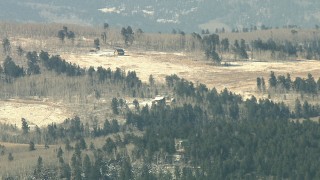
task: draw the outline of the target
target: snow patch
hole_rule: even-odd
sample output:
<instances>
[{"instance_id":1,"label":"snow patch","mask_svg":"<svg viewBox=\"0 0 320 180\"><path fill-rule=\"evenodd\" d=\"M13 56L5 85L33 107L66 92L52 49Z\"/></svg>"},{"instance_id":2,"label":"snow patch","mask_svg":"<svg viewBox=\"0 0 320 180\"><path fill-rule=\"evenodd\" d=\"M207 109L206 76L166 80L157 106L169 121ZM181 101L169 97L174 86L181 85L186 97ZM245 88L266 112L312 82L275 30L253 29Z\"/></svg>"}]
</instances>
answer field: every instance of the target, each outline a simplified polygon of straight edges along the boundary
<instances>
[{"instance_id":1,"label":"snow patch","mask_svg":"<svg viewBox=\"0 0 320 180\"><path fill-rule=\"evenodd\" d=\"M119 10L115 7L110 7L112 8L105 7L107 8L97 9L100 11L104 13L115 13L120 14L121 12L121 10Z\"/></svg>"},{"instance_id":2,"label":"snow patch","mask_svg":"<svg viewBox=\"0 0 320 180\"><path fill-rule=\"evenodd\" d=\"M154 15L154 11L144 10L141 11L144 13L144 14L153 16Z\"/></svg>"},{"instance_id":3,"label":"snow patch","mask_svg":"<svg viewBox=\"0 0 320 180\"><path fill-rule=\"evenodd\" d=\"M179 20L167 19L157 19L157 22L160 23L171 23L178 24L181 22Z\"/></svg>"}]
</instances>

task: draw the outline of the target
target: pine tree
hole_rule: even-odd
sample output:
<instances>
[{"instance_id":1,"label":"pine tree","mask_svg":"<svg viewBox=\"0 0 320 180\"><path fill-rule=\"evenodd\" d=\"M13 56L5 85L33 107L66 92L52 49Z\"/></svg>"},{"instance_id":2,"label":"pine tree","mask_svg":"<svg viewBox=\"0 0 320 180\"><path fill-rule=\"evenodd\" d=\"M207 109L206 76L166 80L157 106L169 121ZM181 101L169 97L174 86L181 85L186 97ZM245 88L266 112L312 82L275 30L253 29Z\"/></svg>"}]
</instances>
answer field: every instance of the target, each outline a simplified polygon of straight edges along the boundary
<instances>
[{"instance_id":1,"label":"pine tree","mask_svg":"<svg viewBox=\"0 0 320 180\"><path fill-rule=\"evenodd\" d=\"M239 51L240 57L244 59L248 59L248 55L246 51L246 49L245 40L243 39L241 39L240 44Z\"/></svg>"},{"instance_id":2,"label":"pine tree","mask_svg":"<svg viewBox=\"0 0 320 180\"><path fill-rule=\"evenodd\" d=\"M128 158L124 158L124 160L122 162L120 173L120 179L127 180L133 179L132 167L130 162Z\"/></svg>"},{"instance_id":3,"label":"pine tree","mask_svg":"<svg viewBox=\"0 0 320 180\"><path fill-rule=\"evenodd\" d=\"M10 42L8 38L4 38L2 41L3 50L6 55L9 55L11 50L11 46Z\"/></svg>"},{"instance_id":4,"label":"pine tree","mask_svg":"<svg viewBox=\"0 0 320 180\"><path fill-rule=\"evenodd\" d=\"M100 42L99 38L95 38L97 39L94 39L94 46L96 50L100 50Z\"/></svg>"},{"instance_id":5,"label":"pine tree","mask_svg":"<svg viewBox=\"0 0 320 180\"><path fill-rule=\"evenodd\" d=\"M84 173L84 177L83 179L89 180L90 178L90 176L92 165L89 157L86 153L86 157L85 155L82 168L83 175Z\"/></svg>"},{"instance_id":6,"label":"pine tree","mask_svg":"<svg viewBox=\"0 0 320 180\"><path fill-rule=\"evenodd\" d=\"M111 103L111 107L114 114L118 115L119 114L118 105L119 107L118 99L117 98L113 98Z\"/></svg>"},{"instance_id":7,"label":"pine tree","mask_svg":"<svg viewBox=\"0 0 320 180\"><path fill-rule=\"evenodd\" d=\"M70 151L74 148L70 145L70 143L69 139L66 139L65 146L65 150Z\"/></svg>"},{"instance_id":8,"label":"pine tree","mask_svg":"<svg viewBox=\"0 0 320 180\"><path fill-rule=\"evenodd\" d=\"M81 160L76 153L74 153L71 159L71 179L74 180L80 180L81 178Z\"/></svg>"},{"instance_id":9,"label":"pine tree","mask_svg":"<svg viewBox=\"0 0 320 180\"><path fill-rule=\"evenodd\" d=\"M262 90L264 93L266 91L266 87L264 78L262 76L261 80L261 84Z\"/></svg>"},{"instance_id":10,"label":"pine tree","mask_svg":"<svg viewBox=\"0 0 320 180\"><path fill-rule=\"evenodd\" d=\"M58 33L58 37L63 44L66 36L66 35L64 30L59 30Z\"/></svg>"},{"instance_id":11,"label":"pine tree","mask_svg":"<svg viewBox=\"0 0 320 180\"><path fill-rule=\"evenodd\" d=\"M36 167L34 171L34 174L37 179L42 179L41 174L41 173L43 169L43 160L41 156L38 157L38 158Z\"/></svg>"},{"instance_id":12,"label":"pine tree","mask_svg":"<svg viewBox=\"0 0 320 180\"><path fill-rule=\"evenodd\" d=\"M61 147L60 146L57 152L57 158L61 158L63 154L63 151Z\"/></svg>"},{"instance_id":13,"label":"pine tree","mask_svg":"<svg viewBox=\"0 0 320 180\"><path fill-rule=\"evenodd\" d=\"M3 64L3 68L4 72L7 76L16 78L19 77L24 76L24 69L16 65L14 61L13 61L11 57L7 56Z\"/></svg>"},{"instance_id":14,"label":"pine tree","mask_svg":"<svg viewBox=\"0 0 320 180\"><path fill-rule=\"evenodd\" d=\"M273 71L272 70L270 76L269 80L269 84L270 88L276 88L277 84L277 80L275 75Z\"/></svg>"},{"instance_id":15,"label":"pine tree","mask_svg":"<svg viewBox=\"0 0 320 180\"><path fill-rule=\"evenodd\" d=\"M21 119L22 123L22 126L23 134L28 134L28 133L30 129L30 128L25 118L23 118Z\"/></svg>"},{"instance_id":16,"label":"pine tree","mask_svg":"<svg viewBox=\"0 0 320 180\"><path fill-rule=\"evenodd\" d=\"M109 154L110 154L116 149L116 145L113 140L109 137L108 137L106 141L106 142L102 148L102 149L108 153Z\"/></svg>"},{"instance_id":17,"label":"pine tree","mask_svg":"<svg viewBox=\"0 0 320 180\"><path fill-rule=\"evenodd\" d=\"M34 151L35 149L35 145L33 141L30 141L29 146L29 151Z\"/></svg>"},{"instance_id":18,"label":"pine tree","mask_svg":"<svg viewBox=\"0 0 320 180\"><path fill-rule=\"evenodd\" d=\"M28 65L28 72L29 76L31 74L40 74L40 68L38 64L37 64L39 60L38 61L38 57L37 52L33 51L35 52L28 52L26 56L28 61L27 63Z\"/></svg>"},{"instance_id":19,"label":"pine tree","mask_svg":"<svg viewBox=\"0 0 320 180\"><path fill-rule=\"evenodd\" d=\"M84 150L87 149L87 145L86 142L83 137L81 137L79 143L80 149Z\"/></svg>"},{"instance_id":20,"label":"pine tree","mask_svg":"<svg viewBox=\"0 0 320 180\"><path fill-rule=\"evenodd\" d=\"M257 87L260 92L262 89L262 85L261 87L262 82L261 84L261 78L259 77L257 77Z\"/></svg>"},{"instance_id":21,"label":"pine tree","mask_svg":"<svg viewBox=\"0 0 320 180\"><path fill-rule=\"evenodd\" d=\"M18 56L23 56L24 52L25 53L21 46L18 46L17 48L17 52Z\"/></svg>"},{"instance_id":22,"label":"pine tree","mask_svg":"<svg viewBox=\"0 0 320 180\"><path fill-rule=\"evenodd\" d=\"M14 158L11 152L8 154L8 159L9 161L13 161L14 159Z\"/></svg>"},{"instance_id":23,"label":"pine tree","mask_svg":"<svg viewBox=\"0 0 320 180\"><path fill-rule=\"evenodd\" d=\"M300 118L302 115L302 107L299 99L296 99L295 102L295 114L296 118Z\"/></svg>"}]
</instances>

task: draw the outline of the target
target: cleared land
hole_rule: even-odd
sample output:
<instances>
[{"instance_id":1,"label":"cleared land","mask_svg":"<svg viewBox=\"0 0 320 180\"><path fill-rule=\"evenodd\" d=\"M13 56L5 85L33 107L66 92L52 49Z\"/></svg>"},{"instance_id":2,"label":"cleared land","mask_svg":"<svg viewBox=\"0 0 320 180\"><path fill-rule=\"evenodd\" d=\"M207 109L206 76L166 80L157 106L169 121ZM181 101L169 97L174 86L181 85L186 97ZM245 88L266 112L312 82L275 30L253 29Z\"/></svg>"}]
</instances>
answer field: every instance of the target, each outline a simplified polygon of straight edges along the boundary
<instances>
[{"instance_id":1,"label":"cleared land","mask_svg":"<svg viewBox=\"0 0 320 180\"><path fill-rule=\"evenodd\" d=\"M253 95L260 98L262 97L267 98L267 95L258 93L256 87L256 78L259 76L264 76L267 85L270 71L274 71L278 75L284 75L290 72L292 80L297 76L306 77L309 72L317 79L320 75L320 61L306 60L299 60L271 62L255 61L232 61L226 62L231 66L215 66L209 61L204 61L202 55L199 57L185 53L171 53L148 51L149 52L137 51L127 51L125 56L113 56L112 50L106 50L98 53L83 53L71 54L64 53L60 55L68 61L78 64L83 67L88 67L92 66L96 67L101 66L108 68L114 69L118 67L126 71L136 71L138 75L143 81L147 82L151 73L158 82L164 83L166 75L176 74L180 77L193 81L195 83L202 83L211 88L215 87L219 90L228 89L247 98ZM45 126L53 122L57 123L61 123L67 118L73 117L75 112L61 103L55 102L48 100L29 100L11 99L13 100L0 101L0 123L13 124L21 127L21 118L26 118L30 126ZM288 95L285 99L278 99L289 103L297 97Z\"/></svg>"},{"instance_id":2,"label":"cleared land","mask_svg":"<svg viewBox=\"0 0 320 180\"><path fill-rule=\"evenodd\" d=\"M30 126L31 128L36 125L40 127L50 124L53 122L58 123L62 123L67 117L72 117L72 113L68 111L65 107L56 103L48 102L44 101L28 100L14 99L4 101L0 101L0 123L17 125L16 126L20 128L21 126L21 118L25 118Z\"/></svg>"},{"instance_id":3,"label":"cleared land","mask_svg":"<svg viewBox=\"0 0 320 180\"><path fill-rule=\"evenodd\" d=\"M61 56L70 62L78 64L83 67L88 67L92 66L96 67L101 66L108 68L114 69L118 67L126 71L136 71L138 75L143 81L147 82L150 74L152 74L158 82L164 82L167 75L176 74L180 77L193 81L195 83L202 83L211 88L215 87L219 90L226 88L245 97L249 97L252 95L258 96L256 86L256 78L261 76L264 77L267 84L268 79L271 71L274 71L278 75L285 75L290 72L292 80L297 76L306 77L309 72L317 79L320 75L320 61L306 60L279 61L275 62L253 61L234 61L226 62L231 66L215 66L209 61L203 61L203 57L199 57L191 56L185 53L144 52L128 51L126 56L111 56L108 51L103 53L63 54Z\"/></svg>"}]
</instances>

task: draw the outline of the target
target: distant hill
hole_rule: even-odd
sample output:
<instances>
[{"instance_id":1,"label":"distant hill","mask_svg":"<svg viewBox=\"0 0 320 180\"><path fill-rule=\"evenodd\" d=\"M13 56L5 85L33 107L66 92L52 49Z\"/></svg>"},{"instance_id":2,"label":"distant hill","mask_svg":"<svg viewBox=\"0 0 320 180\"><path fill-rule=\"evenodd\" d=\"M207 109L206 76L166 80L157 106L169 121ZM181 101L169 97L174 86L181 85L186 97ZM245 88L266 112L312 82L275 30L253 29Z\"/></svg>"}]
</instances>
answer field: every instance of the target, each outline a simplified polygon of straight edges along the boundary
<instances>
[{"instance_id":1,"label":"distant hill","mask_svg":"<svg viewBox=\"0 0 320 180\"><path fill-rule=\"evenodd\" d=\"M179 29L187 32L198 31L201 29L208 29L212 31L223 27L228 30L235 28L250 27L255 26L259 27L263 24L267 26L278 27L285 25L297 25L301 27L315 27L316 24L320 24L320 1L316 0L267 0L263 1L259 0L133 0L89 0L9 0L0 0L0 20L23 22L54 22L84 24L96 25L106 22L113 26L125 26L129 25L141 28L145 31L164 31L169 32L173 29Z\"/></svg>"}]
</instances>

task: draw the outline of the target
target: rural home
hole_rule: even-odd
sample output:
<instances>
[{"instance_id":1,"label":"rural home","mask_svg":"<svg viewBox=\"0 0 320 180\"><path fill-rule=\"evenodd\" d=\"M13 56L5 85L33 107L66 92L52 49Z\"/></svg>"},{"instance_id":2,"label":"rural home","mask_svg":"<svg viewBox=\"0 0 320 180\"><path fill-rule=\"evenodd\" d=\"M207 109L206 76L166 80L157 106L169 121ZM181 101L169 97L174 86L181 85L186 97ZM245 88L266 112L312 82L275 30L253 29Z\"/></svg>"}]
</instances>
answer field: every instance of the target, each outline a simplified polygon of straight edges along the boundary
<instances>
[{"instance_id":1,"label":"rural home","mask_svg":"<svg viewBox=\"0 0 320 180\"><path fill-rule=\"evenodd\" d=\"M156 96L152 101L153 104L158 105L163 104L161 105L166 105L166 98L163 96Z\"/></svg>"},{"instance_id":2,"label":"rural home","mask_svg":"<svg viewBox=\"0 0 320 180\"><path fill-rule=\"evenodd\" d=\"M114 55L123 56L125 53L123 49L117 48L119 49L115 49L114 54Z\"/></svg>"}]
</instances>

